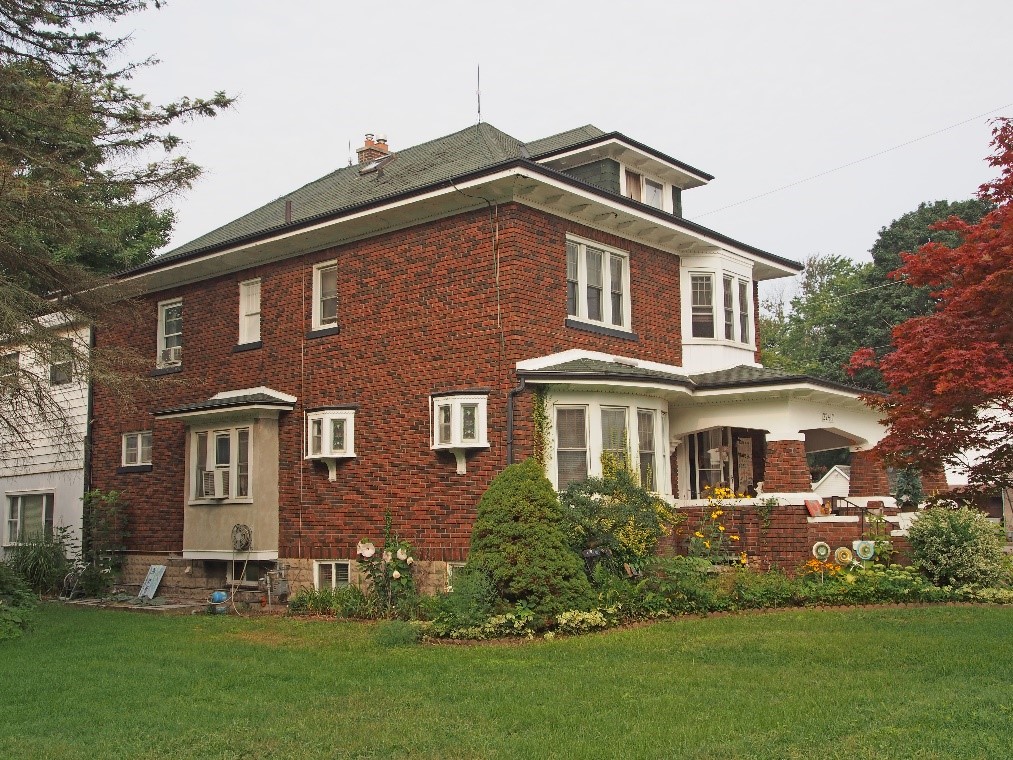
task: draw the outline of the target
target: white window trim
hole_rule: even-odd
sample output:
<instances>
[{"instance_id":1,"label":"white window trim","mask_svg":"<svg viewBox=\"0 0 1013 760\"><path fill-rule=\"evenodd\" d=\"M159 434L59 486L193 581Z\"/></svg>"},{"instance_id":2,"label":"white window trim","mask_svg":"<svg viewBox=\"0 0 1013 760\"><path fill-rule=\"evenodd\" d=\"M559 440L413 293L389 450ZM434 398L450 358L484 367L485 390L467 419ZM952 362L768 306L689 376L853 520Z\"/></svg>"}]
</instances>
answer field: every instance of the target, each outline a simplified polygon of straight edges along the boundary
<instances>
[{"instance_id":1,"label":"white window trim","mask_svg":"<svg viewBox=\"0 0 1013 760\"><path fill-rule=\"evenodd\" d=\"M44 488L7 492L3 494L3 521L0 528L3 532L3 546L15 546L20 544L15 535L11 535L9 522L10 514L10 499L28 496L43 496L43 520L45 524L45 496L51 497L53 517L53 529L56 529L56 508L55 491L51 488ZM23 519L23 507L19 509L17 533L21 533Z\"/></svg>"},{"instance_id":2,"label":"white window trim","mask_svg":"<svg viewBox=\"0 0 1013 760\"><path fill-rule=\"evenodd\" d=\"M652 208L659 208L646 202L646 183L648 179L662 187L662 205L659 209L671 214L674 213L672 184L636 168L627 166L623 163L620 178L620 194L624 197L629 197L627 193L627 171L641 176L641 203Z\"/></svg>"},{"instance_id":3,"label":"white window trim","mask_svg":"<svg viewBox=\"0 0 1013 760\"><path fill-rule=\"evenodd\" d=\"M205 426L192 428L189 434L190 445L188 475L188 503L194 505L210 505L236 503L253 503L254 483L253 455L255 442L252 420L248 423L238 423L231 425ZM213 462L215 457L215 434L226 432L230 434L230 461L227 471L229 479L229 494L226 498L197 497L197 439L199 434L204 433L208 435L207 452L208 462ZM247 495L242 497L237 496L238 486L238 457L239 447L238 434L240 430L248 430L248 465ZM208 471L221 472L226 470L212 465Z\"/></svg>"},{"instance_id":4,"label":"white window trim","mask_svg":"<svg viewBox=\"0 0 1013 760\"><path fill-rule=\"evenodd\" d=\"M151 465L151 443L152 431L133 431L123 434L121 440L121 462L122 466ZM130 438L136 439L137 462L127 462L127 445ZM143 449L142 442L144 436L148 437L148 450L149 456L146 462L143 458L142 453Z\"/></svg>"},{"instance_id":5,"label":"white window trim","mask_svg":"<svg viewBox=\"0 0 1013 760\"><path fill-rule=\"evenodd\" d=\"M165 348L164 343L166 337L165 330L165 313L167 309L177 305L182 306L183 301L182 297L158 302L157 348L156 353L156 365L159 367L179 366L182 362L182 344L178 347L177 358L167 357L163 357L163 351L168 349Z\"/></svg>"},{"instance_id":6,"label":"white window trim","mask_svg":"<svg viewBox=\"0 0 1013 760\"><path fill-rule=\"evenodd\" d=\"M681 271L685 285L682 289L684 330L683 345L721 345L750 350L755 350L754 319L753 282L749 274L741 272L736 268L709 267L694 265ZM692 336L692 318L693 314L692 293L692 279L693 275L707 275L711 277L712 287L712 313L715 337L710 338ZM732 308L734 340L725 339L725 316L724 277L732 278ZM740 319L739 286L740 281L746 284L747 309L749 330L743 341Z\"/></svg>"},{"instance_id":7,"label":"white window trim","mask_svg":"<svg viewBox=\"0 0 1013 760\"><path fill-rule=\"evenodd\" d=\"M314 588L321 591L320 569L322 565L332 565L330 589L342 588L351 585L351 562L348 560L314 560L313 575ZM336 570L338 565L343 565L345 569L346 581L340 584L337 581L337 574Z\"/></svg>"},{"instance_id":8,"label":"white window trim","mask_svg":"<svg viewBox=\"0 0 1013 760\"><path fill-rule=\"evenodd\" d=\"M322 319L321 298L321 272L325 269L337 266L337 259L331 260L319 263L313 266L312 275L312 318L311 322L313 330L318 330L331 328L337 326L338 320L337 315L333 321L324 322Z\"/></svg>"},{"instance_id":9,"label":"white window trim","mask_svg":"<svg viewBox=\"0 0 1013 760\"><path fill-rule=\"evenodd\" d=\"M355 450L355 409L324 409L306 413L305 436L304 445L305 459L322 461L327 465L330 481L336 481L336 463L337 459L353 458L357 457ZM334 451L331 446L330 423L336 420L344 421L345 427L345 449ZM321 421L321 451L317 453L311 453L311 444L312 426L314 421Z\"/></svg>"},{"instance_id":10,"label":"white window trim","mask_svg":"<svg viewBox=\"0 0 1013 760\"><path fill-rule=\"evenodd\" d=\"M488 425L487 394L452 394L434 395L430 397L431 450L451 451L456 457L458 474L466 474L466 461L464 453L468 449L488 448ZM468 405L476 405L476 438L472 440L463 438L463 408ZM439 441L439 422L437 417L440 407L451 406L451 441Z\"/></svg>"},{"instance_id":11,"label":"white window trim","mask_svg":"<svg viewBox=\"0 0 1013 760\"><path fill-rule=\"evenodd\" d=\"M638 410L650 410L656 413L653 441L655 448L655 479L658 489L657 494L668 499L672 499L668 433L668 406L666 401L655 397L573 391L553 391L547 403L551 409L549 417L552 426L551 443L546 453L546 474L555 489L559 490L556 451L558 441L555 430L556 409L582 407L586 409L585 423L587 427L588 477L598 477L602 475L601 456L603 449L601 414L603 408L625 407L627 411L626 417L628 454L632 463L639 465L639 423Z\"/></svg>"},{"instance_id":12,"label":"white window trim","mask_svg":"<svg viewBox=\"0 0 1013 760\"><path fill-rule=\"evenodd\" d=\"M566 241L578 245L577 268L577 315L567 315L567 319L586 324L632 334L631 284L630 253L590 240L567 234ZM603 264L603 275L602 320L591 319L587 315L587 273L586 250L587 246L602 251L606 254ZM611 278L610 256L618 256L622 261L623 293L623 322L620 326L612 323Z\"/></svg>"},{"instance_id":13,"label":"white window trim","mask_svg":"<svg viewBox=\"0 0 1013 760\"><path fill-rule=\"evenodd\" d=\"M261 340L261 281L259 277L239 283L239 345L258 342ZM248 311L250 298L249 294L254 291L256 285L256 309ZM255 316L256 329L251 329L248 325L248 321Z\"/></svg>"},{"instance_id":14,"label":"white window trim","mask_svg":"<svg viewBox=\"0 0 1013 760\"><path fill-rule=\"evenodd\" d=\"M446 563L447 578L446 591L451 592L453 591L452 582L453 576L455 571L465 568L467 563L463 562L452 561Z\"/></svg>"}]
</instances>

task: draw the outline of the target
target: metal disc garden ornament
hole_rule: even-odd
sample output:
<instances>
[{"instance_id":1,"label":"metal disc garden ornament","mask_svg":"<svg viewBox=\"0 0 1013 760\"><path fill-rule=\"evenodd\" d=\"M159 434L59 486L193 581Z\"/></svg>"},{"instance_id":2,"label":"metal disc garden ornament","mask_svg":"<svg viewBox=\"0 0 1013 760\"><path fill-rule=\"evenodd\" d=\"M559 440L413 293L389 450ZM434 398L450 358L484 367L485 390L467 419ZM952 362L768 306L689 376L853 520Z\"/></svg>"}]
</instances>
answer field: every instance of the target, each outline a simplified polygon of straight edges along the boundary
<instances>
[{"instance_id":1,"label":"metal disc garden ornament","mask_svg":"<svg viewBox=\"0 0 1013 760\"><path fill-rule=\"evenodd\" d=\"M831 547L825 542L821 541L814 544L812 548L812 553L814 557L822 562L827 560L831 553Z\"/></svg>"},{"instance_id":2,"label":"metal disc garden ornament","mask_svg":"<svg viewBox=\"0 0 1013 760\"><path fill-rule=\"evenodd\" d=\"M866 561L871 560L875 554L875 545L874 541L864 540L855 541L853 545L855 553L859 559Z\"/></svg>"},{"instance_id":3,"label":"metal disc garden ornament","mask_svg":"<svg viewBox=\"0 0 1013 760\"><path fill-rule=\"evenodd\" d=\"M840 565L849 565L853 560L853 554L851 550L846 547L838 547L834 552L834 560Z\"/></svg>"}]
</instances>

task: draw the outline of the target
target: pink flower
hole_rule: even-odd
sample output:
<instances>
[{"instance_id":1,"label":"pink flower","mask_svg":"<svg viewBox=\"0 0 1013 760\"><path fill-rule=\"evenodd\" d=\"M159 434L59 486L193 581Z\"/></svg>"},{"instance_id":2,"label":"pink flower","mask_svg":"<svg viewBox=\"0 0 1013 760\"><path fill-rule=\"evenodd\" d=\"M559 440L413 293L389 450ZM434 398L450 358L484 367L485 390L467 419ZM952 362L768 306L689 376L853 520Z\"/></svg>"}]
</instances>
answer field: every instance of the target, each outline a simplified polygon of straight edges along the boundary
<instances>
[{"instance_id":1,"label":"pink flower","mask_svg":"<svg viewBox=\"0 0 1013 760\"><path fill-rule=\"evenodd\" d=\"M370 558L375 554L376 548L371 542L366 542L360 541L357 546L357 553L365 558Z\"/></svg>"}]
</instances>

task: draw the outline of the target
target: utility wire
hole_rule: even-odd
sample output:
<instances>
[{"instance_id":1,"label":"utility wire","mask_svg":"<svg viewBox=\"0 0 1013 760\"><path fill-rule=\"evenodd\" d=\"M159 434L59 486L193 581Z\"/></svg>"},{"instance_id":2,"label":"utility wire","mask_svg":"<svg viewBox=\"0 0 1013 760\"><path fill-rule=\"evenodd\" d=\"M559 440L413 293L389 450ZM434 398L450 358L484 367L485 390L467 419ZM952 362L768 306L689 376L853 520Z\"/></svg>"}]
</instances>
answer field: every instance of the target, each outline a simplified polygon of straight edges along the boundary
<instances>
[{"instance_id":1,"label":"utility wire","mask_svg":"<svg viewBox=\"0 0 1013 760\"><path fill-rule=\"evenodd\" d=\"M1011 107L1013 103L1009 103L921 136L838 166L789 183L772 189L759 194L694 216L692 220L738 206L811 181L891 152L929 138L974 121L983 117Z\"/></svg>"}]
</instances>

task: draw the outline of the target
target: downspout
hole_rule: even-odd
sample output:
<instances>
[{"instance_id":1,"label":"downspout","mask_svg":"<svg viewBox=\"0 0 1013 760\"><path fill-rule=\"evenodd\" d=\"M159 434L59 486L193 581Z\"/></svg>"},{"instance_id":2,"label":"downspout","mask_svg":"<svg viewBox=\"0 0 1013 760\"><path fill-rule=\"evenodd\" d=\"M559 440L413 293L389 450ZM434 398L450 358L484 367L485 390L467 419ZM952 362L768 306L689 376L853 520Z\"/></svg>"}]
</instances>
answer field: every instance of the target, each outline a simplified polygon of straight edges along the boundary
<instances>
[{"instance_id":1,"label":"downspout","mask_svg":"<svg viewBox=\"0 0 1013 760\"><path fill-rule=\"evenodd\" d=\"M508 395L507 414L507 440L506 444L507 462L508 466L514 464L514 424L515 398L525 390L525 379L522 377L517 387L510 391Z\"/></svg>"}]
</instances>

